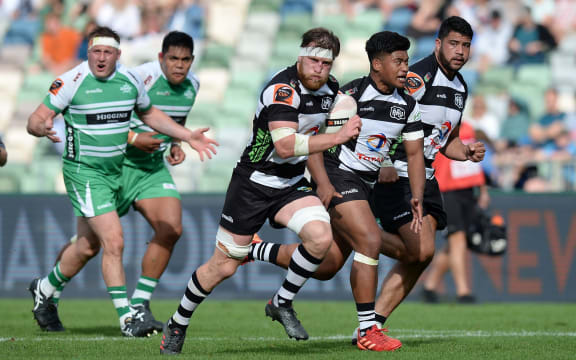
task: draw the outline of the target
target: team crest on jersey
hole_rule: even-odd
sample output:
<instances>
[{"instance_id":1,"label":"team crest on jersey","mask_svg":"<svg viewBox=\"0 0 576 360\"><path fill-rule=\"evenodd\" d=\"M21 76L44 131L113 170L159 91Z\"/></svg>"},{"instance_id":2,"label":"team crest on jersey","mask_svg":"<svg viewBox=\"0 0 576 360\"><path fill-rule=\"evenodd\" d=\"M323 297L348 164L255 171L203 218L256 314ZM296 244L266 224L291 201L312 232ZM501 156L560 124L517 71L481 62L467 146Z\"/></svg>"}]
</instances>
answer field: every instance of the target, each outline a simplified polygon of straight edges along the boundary
<instances>
[{"instance_id":1,"label":"team crest on jersey","mask_svg":"<svg viewBox=\"0 0 576 360\"><path fill-rule=\"evenodd\" d=\"M126 94L130 93L132 91L132 87L130 85L126 84L124 84L119 90Z\"/></svg>"},{"instance_id":2,"label":"team crest on jersey","mask_svg":"<svg viewBox=\"0 0 576 360\"><path fill-rule=\"evenodd\" d=\"M332 100L333 101L331 97L323 97L322 100L321 104L321 108L324 110L329 110L332 104Z\"/></svg>"},{"instance_id":3,"label":"team crest on jersey","mask_svg":"<svg viewBox=\"0 0 576 360\"><path fill-rule=\"evenodd\" d=\"M188 99L192 99L193 97L193 93L189 88L184 94L184 96Z\"/></svg>"},{"instance_id":4,"label":"team crest on jersey","mask_svg":"<svg viewBox=\"0 0 576 360\"><path fill-rule=\"evenodd\" d=\"M456 93L454 98L455 104L459 109L462 109L464 103L462 94Z\"/></svg>"},{"instance_id":5,"label":"team crest on jersey","mask_svg":"<svg viewBox=\"0 0 576 360\"><path fill-rule=\"evenodd\" d=\"M367 147L372 151L378 152L386 143L387 141L387 137L382 133L378 134L369 136L367 140Z\"/></svg>"},{"instance_id":6,"label":"team crest on jersey","mask_svg":"<svg viewBox=\"0 0 576 360\"><path fill-rule=\"evenodd\" d=\"M49 92L54 95L57 95L60 89L64 84L64 82L59 78L52 83L49 89Z\"/></svg>"},{"instance_id":7,"label":"team crest on jersey","mask_svg":"<svg viewBox=\"0 0 576 360\"><path fill-rule=\"evenodd\" d=\"M285 84L278 84L274 86L273 101L275 103L280 103L290 105L293 105L294 89L289 86Z\"/></svg>"},{"instance_id":8,"label":"team crest on jersey","mask_svg":"<svg viewBox=\"0 0 576 360\"><path fill-rule=\"evenodd\" d=\"M392 106L390 112L390 117L397 120L402 121L405 119L405 112L403 108L401 107L396 106Z\"/></svg>"}]
</instances>

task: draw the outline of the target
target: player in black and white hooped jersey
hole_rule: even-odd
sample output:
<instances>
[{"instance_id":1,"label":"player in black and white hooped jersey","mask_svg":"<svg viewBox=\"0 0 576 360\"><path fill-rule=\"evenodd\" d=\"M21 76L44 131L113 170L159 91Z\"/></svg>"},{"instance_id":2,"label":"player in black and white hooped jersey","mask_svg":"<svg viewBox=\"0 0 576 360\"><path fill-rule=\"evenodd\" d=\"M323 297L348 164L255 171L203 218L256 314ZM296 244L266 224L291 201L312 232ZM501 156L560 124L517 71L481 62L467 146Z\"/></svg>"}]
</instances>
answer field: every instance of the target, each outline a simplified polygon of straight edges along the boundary
<instances>
[{"instance_id":1,"label":"player in black and white hooped jersey","mask_svg":"<svg viewBox=\"0 0 576 360\"><path fill-rule=\"evenodd\" d=\"M459 137L459 127L468 94L467 86L459 71L469 58L473 30L466 20L454 16L444 20L440 27L433 54L413 64L410 68L405 87L408 93L418 101L421 109L424 134L424 152L426 167L426 183L423 202L424 216L421 233L416 234L408 228L412 218L408 201L411 197L407 170L405 150L401 144L390 152L393 166L381 170L382 183L377 184L374 189L374 213L386 231L393 234L399 234L403 242L398 242L389 236L389 241L383 241L383 253L399 260L394 266L382 284L375 308L378 321L382 326L393 311L409 293L432 259L434 252L435 231L445 228L447 221L442 199L431 165L439 151L452 160L480 162L484 157L485 147L481 142L464 145Z\"/></svg>"},{"instance_id":2,"label":"player in black and white hooped jersey","mask_svg":"<svg viewBox=\"0 0 576 360\"><path fill-rule=\"evenodd\" d=\"M292 300L322 261L332 242L332 235L328 213L304 176L305 163L309 154L317 153L346 142L359 134L361 125L360 117L353 117L336 133L316 135L337 95L338 83L329 76L334 59L340 51L339 39L331 32L323 28L308 30L303 36L297 63L276 74L266 86L261 95L253 124L253 133L248 145L233 172L227 193L216 238L216 248L211 258L193 273L179 307L165 327L161 347L161 354L177 354L181 352L190 318L197 307L220 282L233 275L248 253L254 235L268 218L272 226L289 228L299 235L302 241L291 260L287 275L281 287L265 308L266 315L282 324L289 337L304 340L308 339L308 334L297 318L292 306Z\"/></svg>"},{"instance_id":3,"label":"player in black and white hooped jersey","mask_svg":"<svg viewBox=\"0 0 576 360\"><path fill-rule=\"evenodd\" d=\"M359 326L356 336L360 350L391 351L401 347L400 342L385 335L376 322L374 309L378 276L378 262L382 244L381 233L370 206L372 187L378 180L382 162L387 161L389 148L399 141L403 141L407 153L412 192L411 211L414 215L411 227L417 234L421 224L422 209L421 205L425 179L423 148L423 135L418 103L403 91L408 70L408 51L410 44L408 39L396 33L385 31L373 35L365 44L371 66L370 75L355 80L341 88L342 92L354 98L357 105L357 115L362 119L362 130L357 138L323 153L323 168L321 154L313 154L308 161L308 167L317 187L318 194L325 205L330 205L330 214L335 241L326 257L314 275L315 279L328 280L343 266L351 251L355 252L351 275L351 286L356 304ZM286 267L297 244L280 245L263 242L252 247L251 257Z\"/></svg>"}]
</instances>

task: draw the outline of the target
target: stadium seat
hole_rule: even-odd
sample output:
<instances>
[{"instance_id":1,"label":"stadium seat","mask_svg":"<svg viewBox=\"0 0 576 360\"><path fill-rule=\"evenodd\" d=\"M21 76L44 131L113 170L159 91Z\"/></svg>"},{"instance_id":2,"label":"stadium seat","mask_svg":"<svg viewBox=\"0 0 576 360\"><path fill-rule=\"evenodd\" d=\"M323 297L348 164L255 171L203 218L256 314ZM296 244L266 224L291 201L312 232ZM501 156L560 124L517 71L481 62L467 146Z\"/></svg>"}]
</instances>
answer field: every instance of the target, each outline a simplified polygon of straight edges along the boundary
<instances>
[{"instance_id":1,"label":"stadium seat","mask_svg":"<svg viewBox=\"0 0 576 360\"><path fill-rule=\"evenodd\" d=\"M551 72L549 66L546 64L528 64L520 67L518 70L516 78L517 81L523 83L538 87L541 89L545 89L549 87L551 82Z\"/></svg>"},{"instance_id":2,"label":"stadium seat","mask_svg":"<svg viewBox=\"0 0 576 360\"><path fill-rule=\"evenodd\" d=\"M416 62L428 56L433 53L435 46L436 36L428 36L426 37L421 37L416 41L412 41L412 45L411 47L415 45L415 49L413 55L412 53L412 58L411 63Z\"/></svg>"},{"instance_id":3,"label":"stadium seat","mask_svg":"<svg viewBox=\"0 0 576 360\"><path fill-rule=\"evenodd\" d=\"M224 68L229 67L230 59L234 52L234 48L230 46L211 43L204 47L202 56L199 62L199 68L213 68L217 67Z\"/></svg>"},{"instance_id":4,"label":"stadium seat","mask_svg":"<svg viewBox=\"0 0 576 360\"><path fill-rule=\"evenodd\" d=\"M516 82L509 86L508 90L511 96L518 98L522 100L528 105L531 119L534 120L538 119L543 113L545 108L544 101L544 89L535 86L530 83L524 83Z\"/></svg>"},{"instance_id":5,"label":"stadium seat","mask_svg":"<svg viewBox=\"0 0 576 360\"><path fill-rule=\"evenodd\" d=\"M383 26L383 30L393 31L401 34L405 34L408 26L412 22L413 11L410 9L405 7L401 7L394 10L387 20L386 18Z\"/></svg>"},{"instance_id":6,"label":"stadium seat","mask_svg":"<svg viewBox=\"0 0 576 360\"><path fill-rule=\"evenodd\" d=\"M479 82L483 85L489 85L494 86L498 88L505 89L513 82L514 74L514 68L507 66L500 67L492 67L485 71L482 75Z\"/></svg>"},{"instance_id":7,"label":"stadium seat","mask_svg":"<svg viewBox=\"0 0 576 360\"><path fill-rule=\"evenodd\" d=\"M284 1L285 0L252 0L250 4L249 12L279 12L280 9Z\"/></svg>"}]
</instances>

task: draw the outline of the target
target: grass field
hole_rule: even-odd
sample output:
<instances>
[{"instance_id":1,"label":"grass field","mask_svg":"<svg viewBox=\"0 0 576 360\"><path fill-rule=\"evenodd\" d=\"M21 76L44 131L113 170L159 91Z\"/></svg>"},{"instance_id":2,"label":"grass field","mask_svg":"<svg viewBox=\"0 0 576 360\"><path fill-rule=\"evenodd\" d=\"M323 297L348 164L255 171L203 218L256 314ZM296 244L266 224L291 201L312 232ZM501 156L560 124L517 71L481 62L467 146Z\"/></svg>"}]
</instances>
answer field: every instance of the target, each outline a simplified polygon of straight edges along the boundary
<instances>
[{"instance_id":1,"label":"grass field","mask_svg":"<svg viewBox=\"0 0 576 360\"><path fill-rule=\"evenodd\" d=\"M264 301L223 301L209 300L200 307L189 329L181 358L208 359L351 359L367 358L422 359L576 359L576 304L525 303L503 304L460 305L453 304L431 305L407 303L399 307L387 324L391 335L403 340L403 348L393 353L375 353L363 352L350 345L350 336L357 324L353 302L302 301L295 303L299 316L311 337L310 341L298 342L288 339L280 325L264 316ZM63 300L59 309L62 321L67 329L65 333L42 333L31 316L31 299L0 299L0 359L138 359L160 358L159 351L160 335L142 339L121 338L112 302L106 300ZM177 301L153 300L152 308L157 318L167 319L177 307Z\"/></svg>"}]
</instances>

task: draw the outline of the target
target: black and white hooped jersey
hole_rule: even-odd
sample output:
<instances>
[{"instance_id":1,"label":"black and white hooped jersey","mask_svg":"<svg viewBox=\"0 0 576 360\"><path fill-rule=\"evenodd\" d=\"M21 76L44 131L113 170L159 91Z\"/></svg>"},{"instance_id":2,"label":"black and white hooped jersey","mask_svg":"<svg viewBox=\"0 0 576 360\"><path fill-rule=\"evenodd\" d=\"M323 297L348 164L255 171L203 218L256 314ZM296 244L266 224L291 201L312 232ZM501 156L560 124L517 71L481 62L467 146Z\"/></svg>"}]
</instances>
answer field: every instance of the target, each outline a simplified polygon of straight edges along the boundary
<instances>
[{"instance_id":1,"label":"black and white hooped jersey","mask_svg":"<svg viewBox=\"0 0 576 360\"><path fill-rule=\"evenodd\" d=\"M411 66L407 78L405 90L419 102L424 133L424 151L426 170L426 178L431 179L434 175L432 164L438 151L445 146L451 133L460 123L468 94L467 86L461 74L457 73L453 79L449 79L439 65L434 53ZM389 153L399 176L407 177L407 171L406 154L401 144Z\"/></svg>"},{"instance_id":2,"label":"black and white hooped jersey","mask_svg":"<svg viewBox=\"0 0 576 360\"><path fill-rule=\"evenodd\" d=\"M253 128L251 137L240 159L238 167L250 170L250 180L262 185L278 189L286 188L295 184L302 179L304 175L307 156L298 156L282 159L275 150L268 124L273 121L291 121L298 124L298 133L312 136L317 134L324 121L338 91L338 83L334 78L330 77L327 83L315 91L305 88L298 78L297 67L293 65L277 73L265 87L260 96L258 105L253 122Z\"/></svg>"},{"instance_id":3,"label":"black and white hooped jersey","mask_svg":"<svg viewBox=\"0 0 576 360\"><path fill-rule=\"evenodd\" d=\"M416 140L423 137L422 124L420 120L420 112L418 103L412 97L401 90L396 89L390 94L382 93L371 78L366 76L354 80L342 87L341 91L353 97L357 103L357 113L362 121L362 127L359 136L355 139L326 151L325 156L328 161L337 159L339 163L339 168L354 172L367 182L372 183L376 182L381 164L388 156L389 149L400 140Z\"/></svg>"}]
</instances>

